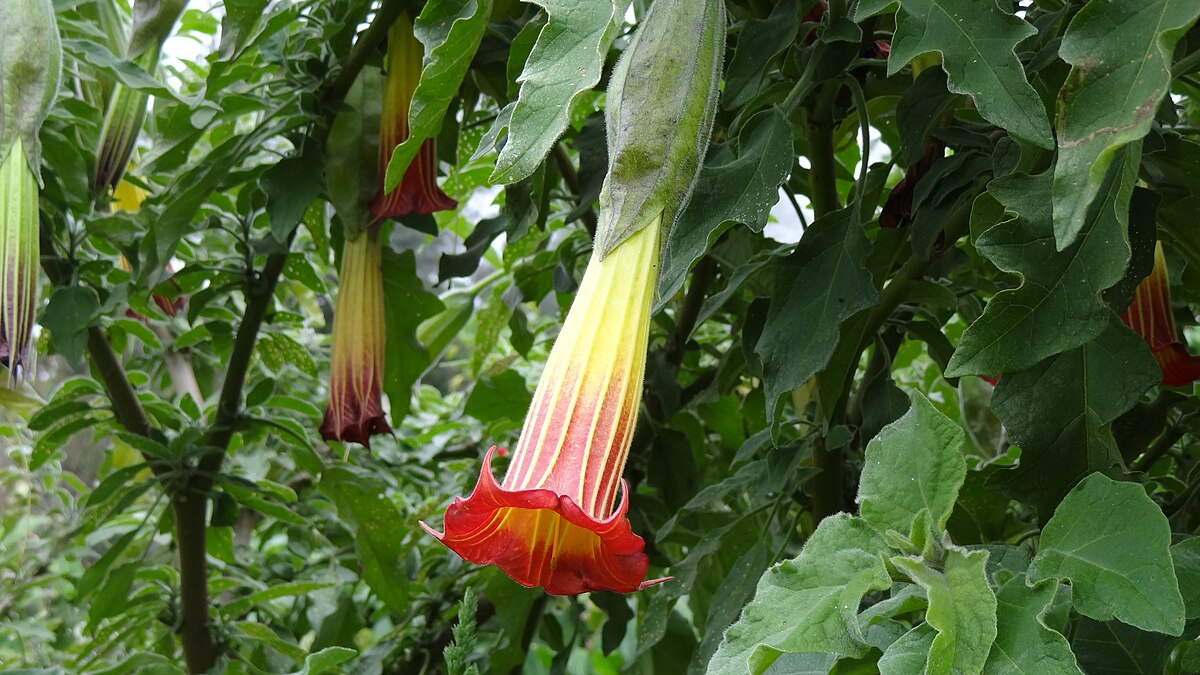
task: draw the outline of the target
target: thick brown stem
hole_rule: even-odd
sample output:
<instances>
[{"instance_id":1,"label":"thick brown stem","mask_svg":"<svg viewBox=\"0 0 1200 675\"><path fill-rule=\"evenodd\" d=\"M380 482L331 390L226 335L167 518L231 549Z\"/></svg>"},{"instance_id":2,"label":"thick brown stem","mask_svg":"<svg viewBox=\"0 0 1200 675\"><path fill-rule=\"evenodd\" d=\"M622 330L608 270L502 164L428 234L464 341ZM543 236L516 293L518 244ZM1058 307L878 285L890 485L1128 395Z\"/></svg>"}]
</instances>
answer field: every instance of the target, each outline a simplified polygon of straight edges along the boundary
<instances>
[{"instance_id":1,"label":"thick brown stem","mask_svg":"<svg viewBox=\"0 0 1200 675\"><path fill-rule=\"evenodd\" d=\"M206 497L199 494L181 493L175 495L172 505L175 521L175 534L180 580L180 622L179 635L189 673L205 673L215 665L220 651L213 638L209 608L206 550Z\"/></svg>"}]
</instances>

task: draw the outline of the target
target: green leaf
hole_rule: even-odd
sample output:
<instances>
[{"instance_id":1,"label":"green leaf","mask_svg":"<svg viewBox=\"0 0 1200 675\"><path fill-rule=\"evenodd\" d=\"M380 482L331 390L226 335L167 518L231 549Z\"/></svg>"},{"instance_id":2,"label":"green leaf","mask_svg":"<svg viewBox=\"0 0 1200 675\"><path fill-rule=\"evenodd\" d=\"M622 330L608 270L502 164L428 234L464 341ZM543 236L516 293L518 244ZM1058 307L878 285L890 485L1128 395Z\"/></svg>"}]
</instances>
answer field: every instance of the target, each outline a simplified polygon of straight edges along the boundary
<instances>
[{"instance_id":1,"label":"green leaf","mask_svg":"<svg viewBox=\"0 0 1200 675\"><path fill-rule=\"evenodd\" d=\"M385 340L386 352L383 381L383 388L390 402L390 415L394 424L398 424L410 410L413 386L430 363L431 353L417 340L417 329L424 320L436 314L444 308L437 296L427 290L416 270L416 260L414 252L410 250L398 255L385 247L383 258L383 286L385 305Z\"/></svg>"},{"instance_id":2,"label":"green leaf","mask_svg":"<svg viewBox=\"0 0 1200 675\"><path fill-rule=\"evenodd\" d=\"M359 75L346 97L345 106L334 119L326 144L325 172L323 178L328 199L342 223L345 239L354 238L373 218L368 209L369 204L379 190L378 162L379 150L379 134L383 85L383 76L378 68L366 67Z\"/></svg>"},{"instance_id":3,"label":"green leaf","mask_svg":"<svg viewBox=\"0 0 1200 675\"><path fill-rule=\"evenodd\" d=\"M720 102L723 109L734 110L746 105L758 94L762 81L768 72L768 64L795 42L800 23L797 0L783 0L776 5L768 17L761 19L749 19L744 22L739 33L736 48L725 72L725 84Z\"/></svg>"},{"instance_id":4,"label":"green leaf","mask_svg":"<svg viewBox=\"0 0 1200 675\"><path fill-rule=\"evenodd\" d=\"M303 668L291 675L318 675L332 671L341 664L353 658L358 654L355 650L343 647L329 647L318 652L310 654L305 660ZM339 668L339 672L345 672Z\"/></svg>"},{"instance_id":5,"label":"green leaf","mask_svg":"<svg viewBox=\"0 0 1200 675\"><path fill-rule=\"evenodd\" d=\"M526 0L544 8L548 17L518 79L520 86L519 96L509 121L508 138L496 161L496 166L489 180L494 184L507 184L521 180L532 174L567 127L575 100L598 83L609 47L621 24L629 0L593 0L589 2L570 0Z\"/></svg>"},{"instance_id":6,"label":"green leaf","mask_svg":"<svg viewBox=\"0 0 1200 675\"><path fill-rule=\"evenodd\" d=\"M1039 550L1029 569L1030 583L1036 583L1045 579L1069 579L1074 589L1074 608L1084 615L1100 621L1115 619L1141 629L1179 636L1184 629L1185 611L1170 553L1170 527L1163 513L1138 484L1116 482L1100 474L1093 474L1081 482L1062 502L1043 530Z\"/></svg>"},{"instance_id":7,"label":"green leaf","mask_svg":"<svg viewBox=\"0 0 1200 675\"><path fill-rule=\"evenodd\" d=\"M735 223L741 223L759 232L767 223L770 209L779 199L779 186L787 177L793 164L792 128L777 107L754 115L738 137L739 154L735 157L731 152L714 149L703 167L691 200L674 228L669 232L658 283L657 299L661 304L673 297L683 286L687 272L707 251L720 235Z\"/></svg>"},{"instance_id":8,"label":"green leaf","mask_svg":"<svg viewBox=\"0 0 1200 675\"><path fill-rule=\"evenodd\" d=\"M1115 473L1123 466L1110 424L1135 405L1143 393L1160 382L1162 374L1142 339L1112 315L1105 331L1084 346L1056 355L1026 370L1004 375L994 391L991 407L1003 423L1012 442L1022 448L1019 466L993 474L988 483L991 488L1036 507L1048 515L1069 490L1092 472Z\"/></svg>"},{"instance_id":9,"label":"green leaf","mask_svg":"<svg viewBox=\"0 0 1200 675\"><path fill-rule=\"evenodd\" d=\"M512 370L505 370L494 377L479 378L467 399L464 409L464 413L474 418L486 421L507 420L519 425L524 418L532 401L532 395L524 378L520 373Z\"/></svg>"},{"instance_id":10,"label":"green leaf","mask_svg":"<svg viewBox=\"0 0 1200 675\"><path fill-rule=\"evenodd\" d=\"M394 150L386 171L385 190L389 192L398 186L424 141L439 135L444 117L463 80L484 35L492 8L492 0L433 0L425 5L414 24L414 34L425 47L426 55L419 83L413 94L408 113L409 134L405 141Z\"/></svg>"},{"instance_id":11,"label":"green leaf","mask_svg":"<svg viewBox=\"0 0 1200 675\"><path fill-rule=\"evenodd\" d=\"M867 446L857 502L862 519L881 532L893 530L905 536L911 536L917 515L926 508L933 517L936 530L942 530L953 509L957 495L966 475L966 463L962 456L965 434L962 429L939 411L920 393L912 397L912 406L902 418L884 428Z\"/></svg>"},{"instance_id":12,"label":"green leaf","mask_svg":"<svg viewBox=\"0 0 1200 675\"><path fill-rule=\"evenodd\" d=\"M1200 616L1200 537L1191 537L1172 546L1170 550L1176 575L1179 582L1179 587L1184 600L1187 618L1192 619Z\"/></svg>"},{"instance_id":13,"label":"green leaf","mask_svg":"<svg viewBox=\"0 0 1200 675\"><path fill-rule=\"evenodd\" d=\"M1171 86L1170 66L1175 43L1200 14L1200 5L1193 0L1091 0L1070 22L1060 45L1059 55L1073 67L1060 92L1057 124L1059 153L1054 176L1054 232L1058 247L1067 248L1085 229L1089 205L1103 192L1101 185L1120 148L1145 136L1154 121L1155 112Z\"/></svg>"},{"instance_id":14,"label":"green leaf","mask_svg":"<svg viewBox=\"0 0 1200 675\"><path fill-rule=\"evenodd\" d=\"M862 262L869 252L870 245L862 229L853 217L852 208L847 207L819 219L806 229L794 253L782 262L762 334L755 348L763 363L768 420L773 419L780 396L801 385L827 365L838 344L840 324L855 313L876 304L878 296L871 274Z\"/></svg>"},{"instance_id":15,"label":"green leaf","mask_svg":"<svg viewBox=\"0 0 1200 675\"><path fill-rule=\"evenodd\" d=\"M1044 106L1025 75L1023 67L1014 50L1019 43L1036 33L1035 28L991 0L903 0L897 15L897 25L888 62L888 76L894 75L915 58L930 52L940 52L950 91L971 96L979 112L984 118L1020 138L1043 148L1052 149L1054 144ZM887 7L891 3L869 2L858 7L854 19L861 21Z\"/></svg>"},{"instance_id":16,"label":"green leaf","mask_svg":"<svg viewBox=\"0 0 1200 675\"><path fill-rule=\"evenodd\" d=\"M1048 627L1043 618L1052 605L1057 589L1057 583L1048 581L1032 586L1027 585L1025 575L1017 575L1002 586L997 593L997 635L983 669L983 675L1082 675L1070 646L1062 634Z\"/></svg>"},{"instance_id":17,"label":"green leaf","mask_svg":"<svg viewBox=\"0 0 1200 675\"><path fill-rule=\"evenodd\" d=\"M355 528L355 541L364 580L389 609L401 615L409 611L408 541L412 528L388 497L389 488L380 478L355 467L341 464L326 471L320 482L321 490L328 494L337 506L339 516Z\"/></svg>"},{"instance_id":18,"label":"green leaf","mask_svg":"<svg viewBox=\"0 0 1200 675\"><path fill-rule=\"evenodd\" d=\"M309 350L291 338L281 333L272 333L262 337L256 347L258 355L269 369L277 374L287 365L293 365L302 373L311 377L316 377L318 373L318 367Z\"/></svg>"},{"instance_id":19,"label":"green leaf","mask_svg":"<svg viewBox=\"0 0 1200 675\"><path fill-rule=\"evenodd\" d=\"M1089 675L1161 675L1166 672L1165 665L1177 640L1161 634L1142 631L1118 622L1097 622L1085 618L1079 621L1071 637L1071 642L1081 668Z\"/></svg>"},{"instance_id":20,"label":"green leaf","mask_svg":"<svg viewBox=\"0 0 1200 675\"><path fill-rule=\"evenodd\" d=\"M878 663L880 675L911 675L925 672L931 647L937 633L928 623L921 623L910 630L890 645L883 654Z\"/></svg>"},{"instance_id":21,"label":"green leaf","mask_svg":"<svg viewBox=\"0 0 1200 675\"><path fill-rule=\"evenodd\" d=\"M869 591L886 589L892 584L880 554L887 550L882 540L863 520L839 513L822 521L797 558L785 561L769 569L760 581L753 601L747 605L738 621L731 626L709 665L709 675L741 675L762 673L781 653L820 652L857 657L865 654L868 648L856 613L863 595Z\"/></svg>"},{"instance_id":22,"label":"green leaf","mask_svg":"<svg viewBox=\"0 0 1200 675\"><path fill-rule=\"evenodd\" d=\"M988 584L985 571L988 552L979 550L969 552L955 547L947 550L942 571L931 569L921 559L896 557L891 562L926 591L929 602L925 621L938 632L931 643L925 672L931 675L945 675L980 672L985 662L991 645L997 634L997 600Z\"/></svg>"},{"instance_id":23,"label":"green leaf","mask_svg":"<svg viewBox=\"0 0 1200 675\"><path fill-rule=\"evenodd\" d=\"M309 205L320 196L324 183L324 158L317 143L310 142L295 156L284 159L266 171L259 182L267 195L267 210L272 232L278 241L286 241L291 232L301 221Z\"/></svg>"},{"instance_id":24,"label":"green leaf","mask_svg":"<svg viewBox=\"0 0 1200 675\"><path fill-rule=\"evenodd\" d=\"M80 364L88 339L88 328L96 319L100 311L100 303L96 292L91 289L78 286L59 287L53 294L42 315L40 322L43 327L51 332L51 343L54 349L72 365Z\"/></svg>"},{"instance_id":25,"label":"green leaf","mask_svg":"<svg viewBox=\"0 0 1200 675\"><path fill-rule=\"evenodd\" d=\"M998 293L989 301L984 314L967 329L947 368L947 377L981 374L993 376L1029 367L1048 357L1079 346L1098 335L1108 324L1111 313L1099 294L1122 279L1130 254L1122 219L1128 211L1129 190L1136 177L1136 165L1121 163L1114 168L1106 182L1105 198L1093 204L1087 227L1072 247L1058 252L1053 237L1051 178L1048 172L1036 176L1013 174L992 180L987 191L1004 206L1005 218L978 236L975 247L1002 270L1020 276L1021 286ZM1072 330L1063 330L1064 321L1069 321Z\"/></svg>"}]
</instances>

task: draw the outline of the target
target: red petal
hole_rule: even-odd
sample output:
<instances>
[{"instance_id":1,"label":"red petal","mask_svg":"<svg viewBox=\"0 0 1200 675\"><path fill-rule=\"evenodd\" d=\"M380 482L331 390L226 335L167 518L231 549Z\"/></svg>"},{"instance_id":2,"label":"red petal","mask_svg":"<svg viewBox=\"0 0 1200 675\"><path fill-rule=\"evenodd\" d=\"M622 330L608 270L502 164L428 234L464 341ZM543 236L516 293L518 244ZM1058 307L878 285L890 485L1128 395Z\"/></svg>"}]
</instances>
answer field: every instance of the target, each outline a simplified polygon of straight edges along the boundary
<instances>
[{"instance_id":1,"label":"red petal","mask_svg":"<svg viewBox=\"0 0 1200 675\"><path fill-rule=\"evenodd\" d=\"M1181 343L1173 343L1166 348L1154 352L1154 357L1159 364L1163 374L1163 385L1171 387L1181 387L1186 386L1200 379L1200 357L1189 354Z\"/></svg>"},{"instance_id":2,"label":"red petal","mask_svg":"<svg viewBox=\"0 0 1200 675\"><path fill-rule=\"evenodd\" d=\"M644 581L649 562L643 551L644 541L633 533L626 516L628 500L623 483L621 501L615 512L603 521L595 520L582 511L570 498L545 489L507 491L497 484L490 470L491 459L497 448L493 447L487 453L478 483L469 498L456 498L445 513L445 534L438 533L422 522L423 528L466 560L482 565L494 564L517 582L529 587L541 586L550 594L569 595L599 590L628 593L663 582L669 578Z\"/></svg>"}]
</instances>

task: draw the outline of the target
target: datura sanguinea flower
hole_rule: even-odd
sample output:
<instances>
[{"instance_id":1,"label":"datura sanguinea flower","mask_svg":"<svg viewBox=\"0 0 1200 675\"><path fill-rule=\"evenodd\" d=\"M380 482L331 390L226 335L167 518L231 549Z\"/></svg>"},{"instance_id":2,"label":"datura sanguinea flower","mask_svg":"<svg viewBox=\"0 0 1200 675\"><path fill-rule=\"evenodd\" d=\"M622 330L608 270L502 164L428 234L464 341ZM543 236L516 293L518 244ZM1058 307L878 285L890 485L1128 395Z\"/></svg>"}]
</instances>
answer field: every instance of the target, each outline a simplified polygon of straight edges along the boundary
<instances>
[{"instance_id":1,"label":"datura sanguinea flower","mask_svg":"<svg viewBox=\"0 0 1200 675\"><path fill-rule=\"evenodd\" d=\"M57 91L61 67L61 47L52 3L48 0L4 0L0 5L0 24L6 32L0 44L0 363L8 369L5 384L11 386L30 365L29 348L35 313L39 257L39 218L38 193L40 182L41 151L38 134Z\"/></svg>"},{"instance_id":2,"label":"datura sanguinea flower","mask_svg":"<svg viewBox=\"0 0 1200 675\"><path fill-rule=\"evenodd\" d=\"M593 252L576 296L548 358L503 481L497 485L490 463L499 450L493 446L486 454L478 483L468 498L456 498L445 511L443 533L421 523L427 531L465 559L480 564L494 564L523 586L541 586L550 594L574 594L598 590L632 592L668 579L645 580L648 567L643 540L632 531L627 515L629 489L621 478L630 449L643 386L649 330L662 241L687 201L711 133L724 47L725 21L723 0L657 0L613 73L606 110L610 164L600 198L600 220Z\"/></svg>"},{"instance_id":3,"label":"datura sanguinea flower","mask_svg":"<svg viewBox=\"0 0 1200 675\"><path fill-rule=\"evenodd\" d=\"M488 451L477 486L467 499L455 499L444 516L445 535L426 529L465 559L481 564L495 564L525 586L543 586L549 593L570 594L605 588L628 593L656 582L643 582L648 566L642 539L633 533L626 517L628 498L621 475L630 446L644 376L652 296L656 279L660 224L657 220L622 243L602 260L594 253L561 331L551 351L503 484L497 485L489 467L496 448ZM620 502L614 509L619 486Z\"/></svg>"},{"instance_id":4,"label":"datura sanguinea flower","mask_svg":"<svg viewBox=\"0 0 1200 675\"><path fill-rule=\"evenodd\" d=\"M423 45L414 37L412 20L404 11L389 30L387 68L380 121L379 174L381 186L395 148L406 140L409 134L408 111L422 71ZM376 220L401 217L412 214L428 215L438 211L454 209L458 204L442 192L436 182L437 170L436 140L430 139L424 142L404 175L401 184L389 193L382 188L368 207Z\"/></svg>"},{"instance_id":5,"label":"datura sanguinea flower","mask_svg":"<svg viewBox=\"0 0 1200 675\"><path fill-rule=\"evenodd\" d=\"M1156 245L1153 270L1138 286L1131 304L1122 315L1121 319L1146 341L1163 374L1163 384L1167 386L1185 386L1200 378L1200 356L1190 355L1179 338L1172 311L1167 267L1161 243Z\"/></svg>"},{"instance_id":6,"label":"datura sanguinea flower","mask_svg":"<svg viewBox=\"0 0 1200 675\"><path fill-rule=\"evenodd\" d=\"M381 385L385 344L384 307L382 284L382 254L378 228L370 228L344 243L340 273L340 282L334 315L332 360L328 404L320 430L323 439L358 443L369 447L369 439L372 435L391 432L383 411Z\"/></svg>"}]
</instances>

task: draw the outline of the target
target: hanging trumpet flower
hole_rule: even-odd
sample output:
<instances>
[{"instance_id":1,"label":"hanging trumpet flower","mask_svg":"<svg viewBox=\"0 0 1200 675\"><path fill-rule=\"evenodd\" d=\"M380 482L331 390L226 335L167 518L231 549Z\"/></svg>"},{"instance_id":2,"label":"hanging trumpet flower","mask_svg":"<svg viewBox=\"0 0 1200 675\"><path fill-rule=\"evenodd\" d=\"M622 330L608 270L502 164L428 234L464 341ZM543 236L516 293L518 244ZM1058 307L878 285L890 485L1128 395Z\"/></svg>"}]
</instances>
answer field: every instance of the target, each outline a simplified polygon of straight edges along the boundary
<instances>
[{"instance_id":1,"label":"hanging trumpet flower","mask_svg":"<svg viewBox=\"0 0 1200 675\"><path fill-rule=\"evenodd\" d=\"M454 209L458 204L442 192L436 183L437 169L436 140L431 139L424 141L398 187L389 193L382 187L382 180L395 148L406 140L409 134L408 111L422 71L423 45L414 37L412 20L404 11L390 29L388 37L388 68L384 87L379 146L379 170L381 189L368 208L376 220L401 217L412 214L428 215L438 211Z\"/></svg>"},{"instance_id":2,"label":"hanging trumpet flower","mask_svg":"<svg viewBox=\"0 0 1200 675\"><path fill-rule=\"evenodd\" d=\"M11 386L28 365L30 339L34 322L39 258L39 198L41 151L38 134L57 92L61 67L61 47L52 3L48 0L24 0L13 2L0 2L0 24L5 30L4 42L0 46L0 224L0 363L7 367L6 385Z\"/></svg>"},{"instance_id":3,"label":"hanging trumpet flower","mask_svg":"<svg viewBox=\"0 0 1200 675\"><path fill-rule=\"evenodd\" d=\"M367 446L371 435L391 432L383 411L381 384L384 349L384 307L382 287L382 262L378 228L373 228L346 242L343 248L338 295L334 316L333 347L329 401L320 430L323 439L354 442Z\"/></svg>"},{"instance_id":4,"label":"hanging trumpet flower","mask_svg":"<svg viewBox=\"0 0 1200 675\"><path fill-rule=\"evenodd\" d=\"M142 90L132 89L116 82L109 97L96 156L96 163L92 176L93 190L97 192L117 189L128 165L146 117L149 94ZM139 0L132 11L136 21L125 56L151 75L156 71L161 54L162 45L187 4L187 0Z\"/></svg>"},{"instance_id":5,"label":"hanging trumpet flower","mask_svg":"<svg viewBox=\"0 0 1200 675\"><path fill-rule=\"evenodd\" d=\"M1185 346L1179 339L1172 311L1167 267L1161 243L1156 244L1154 264L1151 273L1138 286L1131 304L1121 317L1124 322L1142 336L1149 346L1163 374L1163 384L1167 386L1185 386L1200 379L1200 356L1189 355Z\"/></svg>"},{"instance_id":6,"label":"hanging trumpet flower","mask_svg":"<svg viewBox=\"0 0 1200 675\"><path fill-rule=\"evenodd\" d=\"M724 49L725 18L722 0L657 0L614 74L608 96L607 116L611 164L601 195L601 216L594 250L577 295L548 359L503 483L497 484L489 466L498 449L488 450L477 486L468 498L456 498L445 513L443 534L422 523L426 530L464 558L478 564L494 564L523 586L541 586L551 594L573 594L596 590L632 592L667 579L645 580L648 564L643 540L633 532L626 515L630 498L621 476L629 453L643 385L651 311L662 238L685 205L710 136Z\"/></svg>"}]
</instances>

